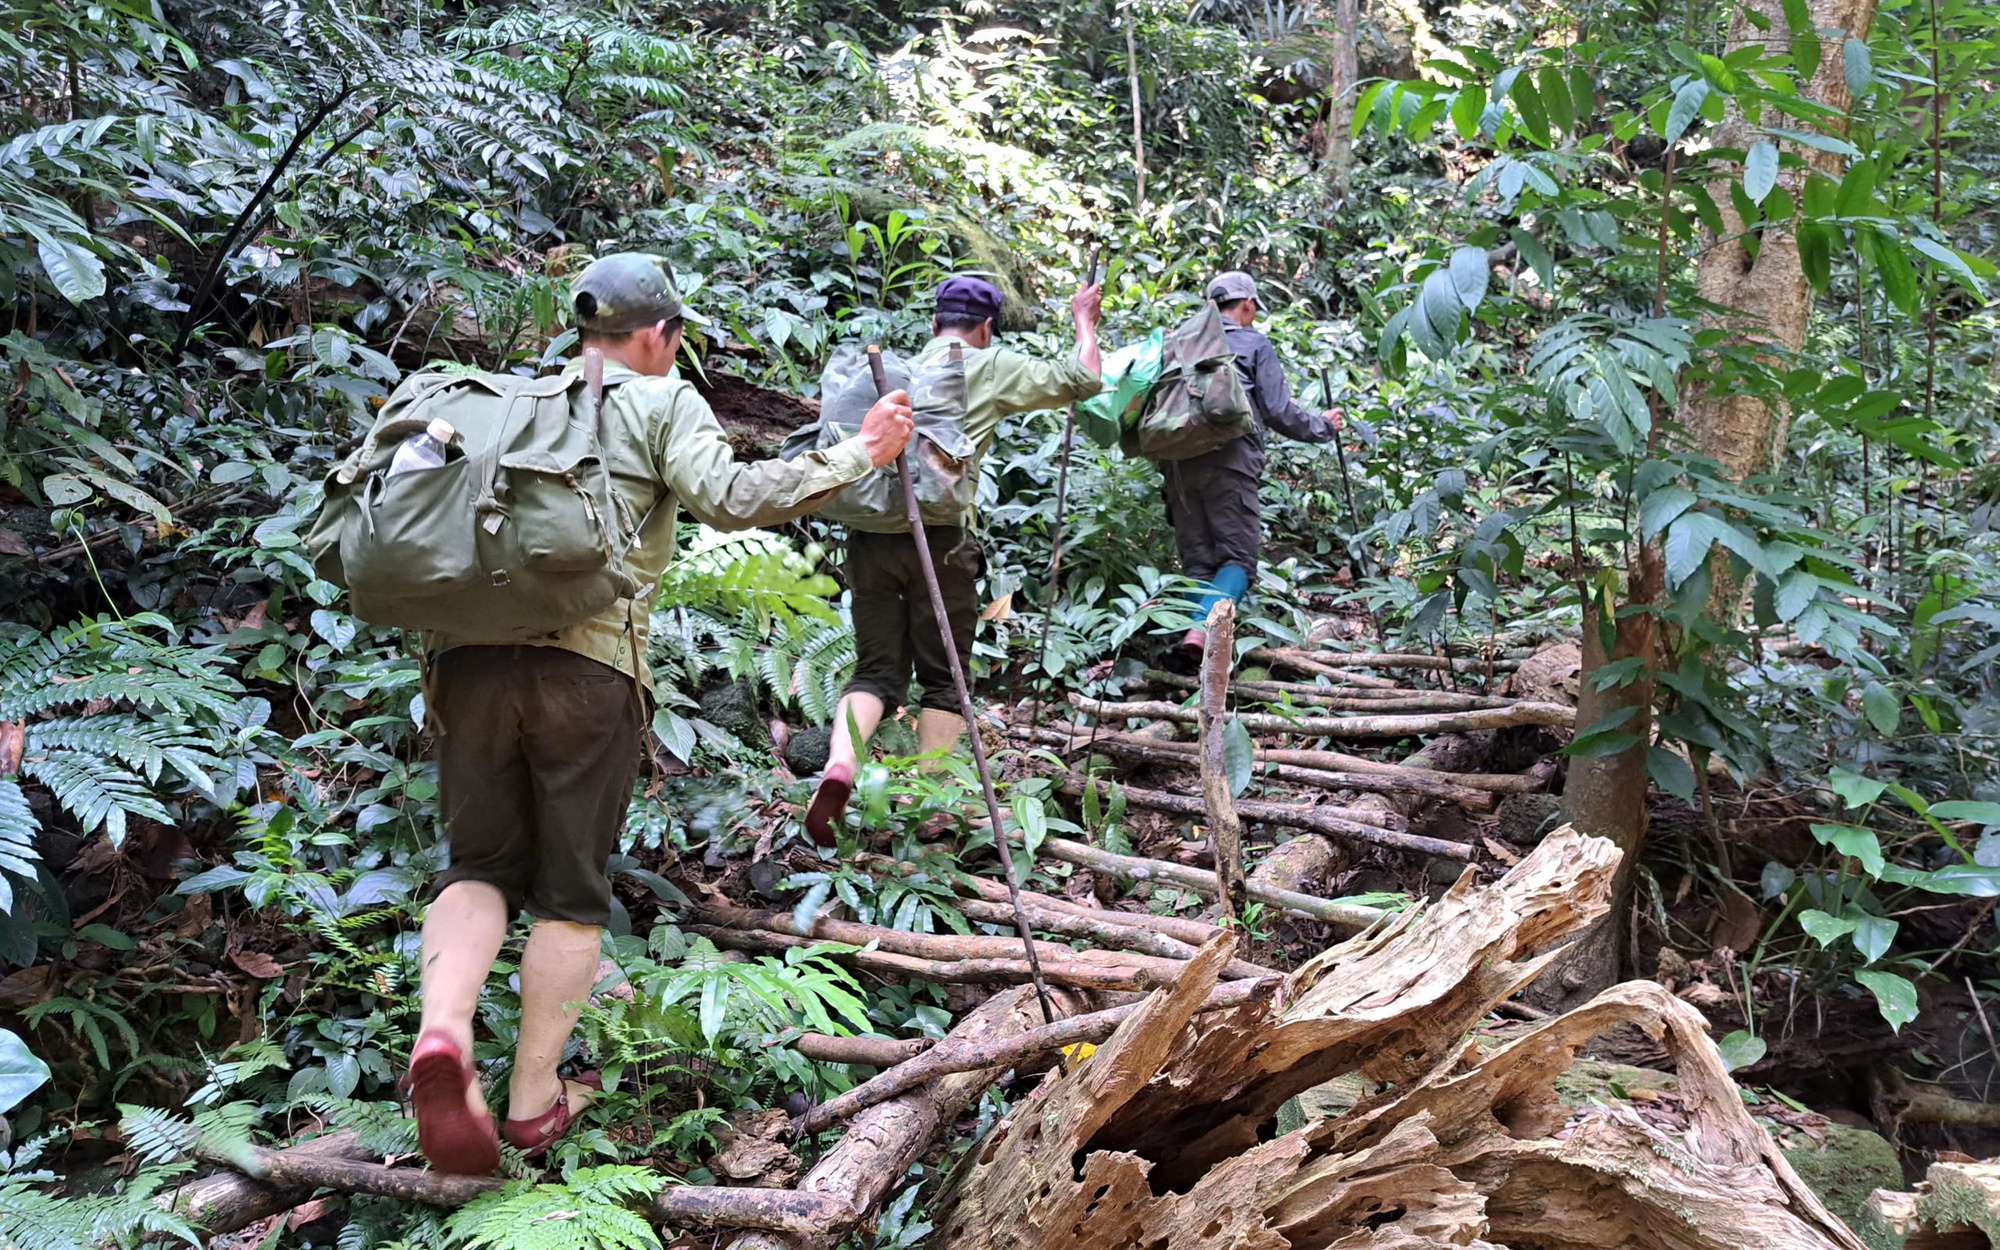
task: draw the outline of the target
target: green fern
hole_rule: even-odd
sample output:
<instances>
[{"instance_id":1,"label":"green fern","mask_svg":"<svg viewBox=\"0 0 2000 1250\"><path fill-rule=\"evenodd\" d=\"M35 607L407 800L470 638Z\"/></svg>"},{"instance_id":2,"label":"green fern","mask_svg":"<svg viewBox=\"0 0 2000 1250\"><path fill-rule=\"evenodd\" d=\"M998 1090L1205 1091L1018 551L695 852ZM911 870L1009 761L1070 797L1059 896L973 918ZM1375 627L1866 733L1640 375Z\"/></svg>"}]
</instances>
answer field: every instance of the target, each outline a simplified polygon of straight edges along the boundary
<instances>
[{"instance_id":1,"label":"green fern","mask_svg":"<svg viewBox=\"0 0 2000 1250\"><path fill-rule=\"evenodd\" d=\"M160 1193L186 1170L186 1165L146 1169L110 1195L71 1196L48 1193L36 1187L36 1183L55 1179L46 1173L0 1179L0 1245L12 1250L77 1250L78 1246L137 1245L144 1241L172 1238L198 1248L204 1243L194 1228L183 1218L168 1211L158 1201Z\"/></svg>"},{"instance_id":2,"label":"green fern","mask_svg":"<svg viewBox=\"0 0 2000 1250\"><path fill-rule=\"evenodd\" d=\"M450 1219L447 1230L464 1250L497 1247L506 1250L660 1250L660 1240L644 1216L631 1205L654 1197L666 1183L666 1178L648 1169L617 1164L577 1170L565 1182L534 1185L516 1182L496 1192L481 1196Z\"/></svg>"}]
</instances>

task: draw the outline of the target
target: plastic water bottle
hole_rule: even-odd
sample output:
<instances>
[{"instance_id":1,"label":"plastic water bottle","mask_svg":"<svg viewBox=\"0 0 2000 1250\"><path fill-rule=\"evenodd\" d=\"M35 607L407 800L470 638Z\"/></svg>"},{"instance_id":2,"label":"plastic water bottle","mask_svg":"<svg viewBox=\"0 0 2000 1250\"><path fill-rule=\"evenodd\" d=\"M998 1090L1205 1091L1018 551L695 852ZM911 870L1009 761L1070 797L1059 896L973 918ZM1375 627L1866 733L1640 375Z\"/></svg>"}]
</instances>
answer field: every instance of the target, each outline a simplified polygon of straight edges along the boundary
<instances>
[{"instance_id":1,"label":"plastic water bottle","mask_svg":"<svg viewBox=\"0 0 2000 1250\"><path fill-rule=\"evenodd\" d=\"M388 472L390 478L406 472L438 468L446 464L447 448L456 432L451 424L441 418L434 418L429 423L425 431L409 438L396 451Z\"/></svg>"}]
</instances>

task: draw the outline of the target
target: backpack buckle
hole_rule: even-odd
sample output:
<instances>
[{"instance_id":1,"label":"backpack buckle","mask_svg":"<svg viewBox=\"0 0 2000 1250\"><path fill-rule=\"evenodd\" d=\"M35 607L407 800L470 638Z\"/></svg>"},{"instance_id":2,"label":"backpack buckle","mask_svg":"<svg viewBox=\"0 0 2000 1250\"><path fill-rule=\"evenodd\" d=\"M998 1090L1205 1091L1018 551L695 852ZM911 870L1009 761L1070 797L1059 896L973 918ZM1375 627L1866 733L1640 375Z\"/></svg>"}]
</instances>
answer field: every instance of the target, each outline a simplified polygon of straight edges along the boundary
<instances>
[{"instance_id":1,"label":"backpack buckle","mask_svg":"<svg viewBox=\"0 0 2000 1250\"><path fill-rule=\"evenodd\" d=\"M505 570L495 570L490 575L491 585L495 587L504 587L510 584L510 579Z\"/></svg>"}]
</instances>

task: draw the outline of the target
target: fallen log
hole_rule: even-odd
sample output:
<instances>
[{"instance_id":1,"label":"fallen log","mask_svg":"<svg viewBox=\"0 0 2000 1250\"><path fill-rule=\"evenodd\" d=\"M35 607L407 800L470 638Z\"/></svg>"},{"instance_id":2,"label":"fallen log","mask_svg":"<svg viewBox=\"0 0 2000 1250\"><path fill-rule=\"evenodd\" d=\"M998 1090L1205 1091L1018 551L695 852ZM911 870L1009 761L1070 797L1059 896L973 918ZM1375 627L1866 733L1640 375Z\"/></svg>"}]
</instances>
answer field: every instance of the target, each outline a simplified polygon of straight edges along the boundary
<instances>
[{"instance_id":1,"label":"fallen log","mask_svg":"<svg viewBox=\"0 0 2000 1250\"><path fill-rule=\"evenodd\" d=\"M1214 899L1220 895L1215 873L1188 866L1139 857L1120 855L1064 839L1044 838L1037 853L1127 881L1162 882ZM1350 930L1365 929L1389 914L1380 909L1284 891L1254 887L1247 890L1249 897L1272 907Z\"/></svg>"},{"instance_id":2,"label":"fallen log","mask_svg":"<svg viewBox=\"0 0 2000 1250\"><path fill-rule=\"evenodd\" d=\"M1919 1183L1914 1193L1877 1189L1866 1200L1863 1218L1885 1234L1888 1244L1902 1243L1904 1250L1978 1250L2000 1244L2000 1161L1966 1162L1940 1160L1930 1164L1925 1180Z\"/></svg>"},{"instance_id":3,"label":"fallen log","mask_svg":"<svg viewBox=\"0 0 2000 1250\"><path fill-rule=\"evenodd\" d=\"M1258 647L1246 653L1245 659L1322 677L1339 684L1353 686L1369 686L1385 689L1404 689L1393 680L1355 672L1324 663L1315 658L1316 653Z\"/></svg>"},{"instance_id":4,"label":"fallen log","mask_svg":"<svg viewBox=\"0 0 2000 1250\"><path fill-rule=\"evenodd\" d=\"M245 1152L225 1152L202 1146L195 1153L206 1161L248 1171L264 1184L282 1191L327 1189L345 1193L362 1193L440 1207L458 1207L507 1183L503 1178L447 1175L420 1168L392 1166L320 1153L251 1147ZM808 1235L831 1224L856 1223L860 1214L836 1198L790 1190L708 1186L672 1186L659 1193L647 1212L654 1222L668 1226L769 1230Z\"/></svg>"},{"instance_id":5,"label":"fallen log","mask_svg":"<svg viewBox=\"0 0 2000 1250\"><path fill-rule=\"evenodd\" d=\"M798 1187L799 1193L829 1197L854 1215L828 1221L813 1231L781 1234L763 1232L744 1234L728 1244L729 1250L833 1250L854 1225L874 1211L891 1189L901 1183L913 1163L927 1151L933 1138L950 1124L1001 1074L1002 1069L990 1068L944 1076L854 1116L846 1134L819 1159ZM994 996L959 1022L945 1039L952 1044L976 1043L1024 1032L1039 1018L1032 987L1022 986ZM1058 1015L1076 1015L1081 1005L1073 996L1059 992L1050 995Z\"/></svg>"},{"instance_id":6,"label":"fallen log","mask_svg":"<svg viewBox=\"0 0 2000 1250\"><path fill-rule=\"evenodd\" d=\"M1198 722L1199 767L1202 795L1200 805L1214 858L1222 914L1231 924L1241 920L1245 872L1242 860L1242 826L1231 788L1225 741L1228 724L1228 690L1233 663L1234 601L1224 597L1216 602L1208 617L1202 657Z\"/></svg>"},{"instance_id":7,"label":"fallen log","mask_svg":"<svg viewBox=\"0 0 2000 1250\"><path fill-rule=\"evenodd\" d=\"M790 912L696 904L686 912L693 921L735 929L756 930L820 941L832 941L941 963L1009 959L1024 953L1019 937L918 933L862 923L818 918L803 932ZM1144 970L1169 982L1178 975L1183 956L1162 957L1148 953L1078 949L1055 942L1036 942L1036 953L1042 961L1078 966L1100 967L1121 972ZM1011 906L1007 923L1012 923Z\"/></svg>"},{"instance_id":8,"label":"fallen log","mask_svg":"<svg viewBox=\"0 0 2000 1250\"><path fill-rule=\"evenodd\" d=\"M1297 683L1238 681L1230 683L1229 693L1254 701L1267 702L1288 701L1339 710L1387 713L1405 713L1486 709L1512 706L1520 700L1501 696L1418 690L1396 691L1374 688L1353 688L1348 690ZM1148 670L1144 676L1152 684L1193 691L1199 687L1192 679L1158 670Z\"/></svg>"},{"instance_id":9,"label":"fallen log","mask_svg":"<svg viewBox=\"0 0 2000 1250\"><path fill-rule=\"evenodd\" d=\"M1507 707L1428 714L1296 718L1273 714L1238 713L1237 717L1251 732L1337 738L1397 738L1446 733L1463 733L1521 726L1574 727L1576 709L1557 704L1517 703ZM1072 692L1067 699L1079 712L1105 720L1152 718L1194 723L1196 710L1165 702L1100 702Z\"/></svg>"},{"instance_id":10,"label":"fallen log","mask_svg":"<svg viewBox=\"0 0 2000 1250\"><path fill-rule=\"evenodd\" d=\"M1024 893L1024 909L1034 930L1090 941L1096 945L1184 961L1193 958L1199 948L1150 929L1123 924L1090 915L1053 910L1037 905ZM1011 925L1014 918L1010 907L983 899L961 899L959 909L968 919L988 924ZM1231 961L1224 975L1230 979L1255 979L1280 975L1277 971L1238 959Z\"/></svg>"},{"instance_id":11,"label":"fallen log","mask_svg":"<svg viewBox=\"0 0 2000 1250\"><path fill-rule=\"evenodd\" d=\"M1253 778L1262 778L1334 792L1412 793L1450 801L1474 811L1489 811L1496 804L1491 791L1454 784L1446 775L1408 770L1402 773L1391 771L1332 771L1266 761L1271 752L1257 750L1252 759L1260 765ZM1016 738L1065 747L1074 751L1089 750L1121 758L1180 767L1193 766L1196 756L1186 743L1163 743L1155 740L1135 741L1128 735L1102 735L1094 740L1076 737L1059 729L1013 726L1008 732Z\"/></svg>"},{"instance_id":12,"label":"fallen log","mask_svg":"<svg viewBox=\"0 0 2000 1250\"><path fill-rule=\"evenodd\" d=\"M1201 947L1224 930L1213 924L1185 917L1157 915L1088 906L1055 896L1024 890L1021 896L1024 903L1036 909L1082 917L1092 921L1141 929L1171 938L1192 949ZM950 882L960 891L971 890L986 902L1007 904L1009 900L1004 884L979 876L961 875ZM906 877L923 871L916 865L882 856L866 855L861 863Z\"/></svg>"},{"instance_id":13,"label":"fallen log","mask_svg":"<svg viewBox=\"0 0 2000 1250\"><path fill-rule=\"evenodd\" d=\"M1330 836L1433 857L1470 861L1476 854L1469 845L1384 828L1377 824L1336 816L1321 809L1281 804L1238 800L1237 813L1245 819L1259 823L1312 831ZM1202 800L1121 785L1120 789L1128 805L1201 820L1206 815ZM1070 774L1060 781L1059 788L1064 795L1081 796L1086 785L1109 787L1110 781L1087 779Z\"/></svg>"},{"instance_id":14,"label":"fallen log","mask_svg":"<svg viewBox=\"0 0 2000 1250\"><path fill-rule=\"evenodd\" d=\"M992 1067L1011 1067L1071 1045L1101 1042L1146 1004L1142 1001L1074 1017L1009 1037L955 1045L945 1044L891 1071L885 1072L808 1111L795 1125L801 1136L817 1132L897 1095L948 1074ZM1196 1011L1210 1012L1228 1009L1275 992L1281 977L1252 982L1238 981L1214 986ZM1234 937L1225 934L1197 955L1195 964L1229 963Z\"/></svg>"},{"instance_id":15,"label":"fallen log","mask_svg":"<svg viewBox=\"0 0 2000 1250\"><path fill-rule=\"evenodd\" d=\"M1489 671L1509 671L1520 666L1520 657L1492 659L1473 657L1455 657L1405 653L1364 653L1324 650L1308 651L1280 648L1260 648L1273 656L1296 656L1335 669L1356 667L1367 668L1483 673Z\"/></svg>"},{"instance_id":16,"label":"fallen log","mask_svg":"<svg viewBox=\"0 0 2000 1250\"><path fill-rule=\"evenodd\" d=\"M831 953L836 962L879 975L920 980L943 985L1018 985L1032 983L1033 975L1025 958L981 958L934 960L884 951L863 949ZM1139 966L1065 961L1053 964L1045 961L1041 966L1046 983L1079 989L1124 992L1146 991L1171 982L1180 964L1162 960L1159 965ZM766 930L734 928L707 924L690 924L689 931L708 938L720 948L767 954L827 945L830 939L801 937Z\"/></svg>"},{"instance_id":17,"label":"fallen log","mask_svg":"<svg viewBox=\"0 0 2000 1250\"><path fill-rule=\"evenodd\" d=\"M160 1195L160 1205L211 1237L221 1236L301 1205L312 1197L310 1188L278 1186L230 1168L180 1185ZM339 1130L286 1148L282 1153L294 1158L369 1159L373 1157L356 1130Z\"/></svg>"},{"instance_id":18,"label":"fallen log","mask_svg":"<svg viewBox=\"0 0 2000 1250\"><path fill-rule=\"evenodd\" d=\"M770 1045L786 1045L813 1061L888 1069L908 1061L932 1047L936 1039L922 1037L906 1039L866 1036L837 1036L814 1033L803 1033L787 1042L773 1039Z\"/></svg>"}]
</instances>

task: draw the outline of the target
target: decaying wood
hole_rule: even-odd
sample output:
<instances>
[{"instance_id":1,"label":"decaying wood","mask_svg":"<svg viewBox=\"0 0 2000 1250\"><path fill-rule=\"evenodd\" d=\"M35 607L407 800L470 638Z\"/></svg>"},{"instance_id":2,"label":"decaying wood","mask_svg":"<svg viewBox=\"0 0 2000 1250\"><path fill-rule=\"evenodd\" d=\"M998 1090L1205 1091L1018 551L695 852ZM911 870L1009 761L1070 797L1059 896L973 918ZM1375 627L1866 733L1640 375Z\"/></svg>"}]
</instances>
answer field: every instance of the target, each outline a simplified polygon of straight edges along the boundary
<instances>
[{"instance_id":1,"label":"decaying wood","mask_svg":"<svg viewBox=\"0 0 2000 1250\"><path fill-rule=\"evenodd\" d=\"M1218 897L1219 889L1214 873L1177 863L1117 854L1064 839L1044 838L1037 853L1127 881L1159 882L1186 889L1211 899ZM1350 930L1363 929L1379 921L1386 913L1379 909L1278 890L1246 887L1249 897L1276 908Z\"/></svg>"},{"instance_id":2,"label":"decaying wood","mask_svg":"<svg viewBox=\"0 0 2000 1250\"><path fill-rule=\"evenodd\" d=\"M1261 861L1250 874L1249 881L1263 888L1313 894L1325 882L1348 866L1349 858L1345 849L1314 833L1301 833L1277 847Z\"/></svg>"},{"instance_id":3,"label":"decaying wood","mask_svg":"<svg viewBox=\"0 0 2000 1250\"><path fill-rule=\"evenodd\" d=\"M189 1182L161 1194L160 1204L210 1236L221 1236L300 1205L311 1198L311 1189L273 1184L230 1168ZM373 1157L356 1130L340 1130L288 1147L282 1153L292 1158L368 1159Z\"/></svg>"},{"instance_id":4,"label":"decaying wood","mask_svg":"<svg viewBox=\"0 0 2000 1250\"><path fill-rule=\"evenodd\" d=\"M1016 985L1032 983L1032 973L1025 958L986 957L937 960L880 950L831 951L830 957L844 965L874 974L948 985ZM1152 989L1173 982L1180 966L1176 961L1139 962L1136 956L1125 962L1106 960L1042 962L1043 978L1050 984L1080 989L1131 992ZM690 924L688 930L710 940L720 948L767 954L822 946L835 939L803 937L761 929L742 929L709 924Z\"/></svg>"},{"instance_id":5,"label":"decaying wood","mask_svg":"<svg viewBox=\"0 0 2000 1250\"><path fill-rule=\"evenodd\" d=\"M1084 940L1098 946L1185 961L1192 958L1199 948L1151 929L1124 924L1095 915L1056 910L1040 906L1024 893L1024 909L1034 930ZM963 899L956 904L967 919L986 924L1012 925L1014 918L1010 907L983 899ZM1275 970L1240 960L1232 960L1225 974L1229 979L1253 979L1282 975Z\"/></svg>"},{"instance_id":6,"label":"decaying wood","mask_svg":"<svg viewBox=\"0 0 2000 1250\"><path fill-rule=\"evenodd\" d=\"M1397 682L1389 679L1342 669L1320 662L1315 653L1259 647L1247 652L1245 658L1251 661L1321 677L1338 684L1353 686L1371 686L1388 689L1401 688Z\"/></svg>"},{"instance_id":7,"label":"decaying wood","mask_svg":"<svg viewBox=\"0 0 2000 1250\"><path fill-rule=\"evenodd\" d=\"M1426 714L1325 717L1291 717L1274 714L1238 713L1238 718L1251 732L1345 739L1397 738L1446 733L1463 733L1522 726L1575 727L1576 710L1564 705L1520 702L1506 707ZM1071 691L1067 700L1080 712L1106 721L1152 718L1194 723L1197 711L1167 702L1110 702L1094 700Z\"/></svg>"},{"instance_id":8,"label":"decaying wood","mask_svg":"<svg viewBox=\"0 0 2000 1250\"><path fill-rule=\"evenodd\" d=\"M1371 668L1401 670L1447 671L1476 674L1491 671L1510 671L1520 665L1520 658L1449 657L1402 653L1359 653L1324 650L1310 651L1269 647L1252 650L1250 658L1296 663L1302 661L1336 671L1349 668Z\"/></svg>"},{"instance_id":9,"label":"decaying wood","mask_svg":"<svg viewBox=\"0 0 2000 1250\"><path fill-rule=\"evenodd\" d=\"M1462 844L1382 827L1376 820L1402 818L1392 815L1341 809L1333 810L1238 799L1235 804L1239 817L1257 823L1312 831L1332 837L1441 858L1468 861L1475 857L1472 847ZM1200 799L1121 785L1120 791L1130 806L1198 819L1206 817L1206 808ZM1058 785L1064 794L1080 795L1087 784L1106 788L1111 782L1084 779L1070 773ZM1359 814L1375 818L1367 821L1353 818Z\"/></svg>"},{"instance_id":10,"label":"decaying wood","mask_svg":"<svg viewBox=\"0 0 2000 1250\"><path fill-rule=\"evenodd\" d=\"M941 1046L897 1068L886 1072L810 1110L797 1124L798 1133L810 1134L943 1075L987 1068L1011 1067L1073 1045L1100 1042L1145 1004L1139 1001L1042 1026L1009 1037ZM1258 981L1235 981L1215 986L1197 1010L1203 1012L1226 1010L1275 991L1279 978L1275 976ZM1234 937L1226 933L1215 940L1226 950L1233 948Z\"/></svg>"},{"instance_id":11,"label":"decaying wood","mask_svg":"<svg viewBox=\"0 0 2000 1250\"><path fill-rule=\"evenodd\" d=\"M1338 710L1389 713L1451 711L1509 707L1520 700L1502 696L1426 690L1395 690L1371 687L1333 687L1291 683L1238 680L1229 684L1229 695L1262 703L1287 701ZM1148 670L1144 676L1149 683L1189 691L1199 689L1196 680L1159 670Z\"/></svg>"},{"instance_id":12,"label":"decaying wood","mask_svg":"<svg viewBox=\"0 0 2000 1250\"><path fill-rule=\"evenodd\" d=\"M869 1036L836 1036L805 1032L785 1043L808 1059L820 1062L887 1068L893 1067L919 1055L933 1046L936 1039L926 1038L901 1039Z\"/></svg>"},{"instance_id":13,"label":"decaying wood","mask_svg":"<svg viewBox=\"0 0 2000 1250\"><path fill-rule=\"evenodd\" d=\"M1033 911L1065 913L1103 923L1138 928L1164 935L1184 944L1191 950L1207 943L1223 930L1218 926L1186 917L1156 915L1088 906L1055 896L1024 890L1021 899ZM961 893L969 890L988 903L1007 903L1008 897L1004 885L979 876L961 876L951 882ZM914 876L922 871L917 865L869 854L860 861L871 868L892 872L900 876Z\"/></svg>"},{"instance_id":14,"label":"decaying wood","mask_svg":"<svg viewBox=\"0 0 2000 1250\"><path fill-rule=\"evenodd\" d=\"M1225 743L1228 715L1228 690L1233 663L1234 601L1224 597L1215 604L1208 617L1201 669L1198 733L1202 809L1215 863L1222 914L1230 921L1237 921L1243 912L1245 871L1242 860L1242 827L1232 792Z\"/></svg>"},{"instance_id":15,"label":"decaying wood","mask_svg":"<svg viewBox=\"0 0 2000 1250\"><path fill-rule=\"evenodd\" d=\"M830 1221L809 1233L750 1233L728 1242L729 1250L832 1250L858 1221L873 1211L892 1188L902 1183L909 1169L943 1128L951 1124L1002 1072L989 1068L944 1076L856 1115L839 1141L822 1156L798 1187L801 1193L826 1197L857 1213L851 1219ZM947 1037L947 1044L976 1043L1023 1032L1041 1020L1032 987L1022 986L994 996L960 1021ZM1075 997L1057 990L1051 995L1059 1017L1076 1014L1081 1005Z\"/></svg>"},{"instance_id":16,"label":"decaying wood","mask_svg":"<svg viewBox=\"0 0 2000 1250\"><path fill-rule=\"evenodd\" d=\"M1930 1165L1926 1178L1913 1193L1876 1189L1865 1202L1864 1219L1892 1238L1906 1238L1903 1250L1986 1250L2000 1243L2000 1160L1973 1163L1939 1161Z\"/></svg>"},{"instance_id":17,"label":"decaying wood","mask_svg":"<svg viewBox=\"0 0 2000 1250\"><path fill-rule=\"evenodd\" d=\"M1248 1250L1443 1250L1447 1247L1669 1250L1860 1250L1860 1244L1813 1197L1747 1112L1695 1010L1652 984L1625 985L1489 1054L1465 1040L1469 1026L1548 965L1554 945L1605 911L1617 853L1606 840L1556 832L1495 885L1458 884L1437 903L1331 949L1294 974L1276 997L1195 1019L1218 971L1216 959L1196 960L1174 989L1154 994L1081 1066L1050 1078L1000 1122L936 1211L943 1243L959 1250L1011 1248L1238 1247ZM1631 1023L1662 1039L1677 1058L1689 1127L1670 1136L1623 1108L1565 1113L1553 1083L1591 1036ZM1392 1085L1345 1114L1265 1141L1278 1105L1302 1090L1351 1073Z\"/></svg>"},{"instance_id":18,"label":"decaying wood","mask_svg":"<svg viewBox=\"0 0 2000 1250\"><path fill-rule=\"evenodd\" d=\"M376 1195L435 1206L456 1207L504 1185L503 1178L446 1175L415 1167L400 1167L318 1153L250 1147L244 1152L197 1151L206 1161L244 1170L280 1192L325 1190ZM855 1223L860 1214L834 1196L789 1190L706 1186L673 1186L662 1191L649 1210L654 1222L674 1227L707 1227L769 1230L808 1235L830 1225Z\"/></svg>"}]
</instances>

